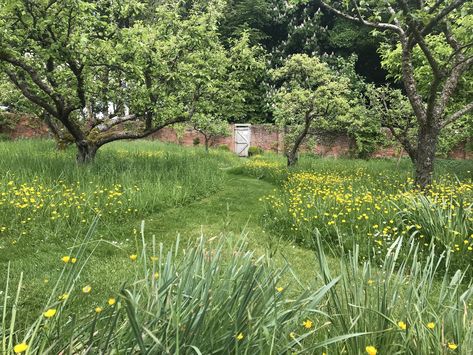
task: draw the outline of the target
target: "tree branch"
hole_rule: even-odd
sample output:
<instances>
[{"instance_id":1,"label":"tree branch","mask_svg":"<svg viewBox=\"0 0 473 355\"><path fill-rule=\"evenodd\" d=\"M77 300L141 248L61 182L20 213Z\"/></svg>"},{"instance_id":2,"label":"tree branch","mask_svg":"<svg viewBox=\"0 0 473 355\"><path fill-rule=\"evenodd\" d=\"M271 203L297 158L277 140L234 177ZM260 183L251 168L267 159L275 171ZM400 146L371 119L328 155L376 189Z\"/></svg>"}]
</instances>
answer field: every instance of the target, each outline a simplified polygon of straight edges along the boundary
<instances>
[{"instance_id":1,"label":"tree branch","mask_svg":"<svg viewBox=\"0 0 473 355\"><path fill-rule=\"evenodd\" d=\"M15 73L7 69L4 70L4 71L12 82L22 93L29 100L42 108L52 115L56 117L58 116L58 112L54 108L54 107L49 104L45 101L39 96L31 92L28 87L26 83L18 77Z\"/></svg>"},{"instance_id":2,"label":"tree branch","mask_svg":"<svg viewBox=\"0 0 473 355\"><path fill-rule=\"evenodd\" d=\"M440 124L441 128L443 128L448 125L454 122L461 117L471 111L473 111L473 101L451 115L445 118Z\"/></svg>"},{"instance_id":3,"label":"tree branch","mask_svg":"<svg viewBox=\"0 0 473 355\"><path fill-rule=\"evenodd\" d=\"M440 21L453 11L461 6L469 0L455 0L449 5L444 8L425 26L421 32L422 36L425 36L431 33L431 32Z\"/></svg>"},{"instance_id":4,"label":"tree branch","mask_svg":"<svg viewBox=\"0 0 473 355\"><path fill-rule=\"evenodd\" d=\"M134 115L119 116L113 117L97 125L95 128L102 132L108 131L111 128L117 125L125 122L132 121L138 119L137 115L132 114Z\"/></svg>"},{"instance_id":5,"label":"tree branch","mask_svg":"<svg viewBox=\"0 0 473 355\"><path fill-rule=\"evenodd\" d=\"M458 85L460 79L464 72L468 70L471 65L473 65L473 56L466 59L459 55L459 60L455 64L452 70L443 87L442 92L440 96L440 100L437 108L438 112L444 112L445 109L452 95L455 91Z\"/></svg>"},{"instance_id":6,"label":"tree branch","mask_svg":"<svg viewBox=\"0 0 473 355\"><path fill-rule=\"evenodd\" d=\"M141 132L117 132L116 134L103 137L102 139L99 138L96 143L97 147L101 146L108 143L119 140L136 139L144 138L164 128L165 127L170 125L187 121L189 119L186 117L180 117L173 120L168 121L151 129L146 129Z\"/></svg>"},{"instance_id":7,"label":"tree branch","mask_svg":"<svg viewBox=\"0 0 473 355\"><path fill-rule=\"evenodd\" d=\"M383 30L387 30L394 31L402 35L404 32L402 28L392 24L379 22L373 22L365 20L362 16L356 17L349 15L329 5L322 0L320 3L322 7L344 18L353 22L359 23L367 26Z\"/></svg>"},{"instance_id":8,"label":"tree branch","mask_svg":"<svg viewBox=\"0 0 473 355\"><path fill-rule=\"evenodd\" d=\"M57 93L56 93L42 80L38 74L35 69L23 62L17 59L16 59L4 52L0 52L0 61L3 61L23 70L27 73L35 84L44 92L53 99L57 107L62 107L62 103Z\"/></svg>"}]
</instances>

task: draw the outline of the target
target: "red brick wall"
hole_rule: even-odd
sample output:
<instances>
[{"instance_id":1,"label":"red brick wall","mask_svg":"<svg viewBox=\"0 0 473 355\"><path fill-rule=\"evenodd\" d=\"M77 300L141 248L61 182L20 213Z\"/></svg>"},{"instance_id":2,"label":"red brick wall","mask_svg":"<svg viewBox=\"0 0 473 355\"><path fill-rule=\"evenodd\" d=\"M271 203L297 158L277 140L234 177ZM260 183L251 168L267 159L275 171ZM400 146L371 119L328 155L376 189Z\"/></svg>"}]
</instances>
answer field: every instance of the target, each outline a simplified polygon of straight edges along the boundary
<instances>
[{"instance_id":1,"label":"red brick wall","mask_svg":"<svg viewBox=\"0 0 473 355\"><path fill-rule=\"evenodd\" d=\"M313 151L316 154L326 157L338 157L349 156L353 150L355 145L354 141L345 134L328 133L317 138L317 143ZM276 153L282 153L284 150L284 133L273 125L267 124L251 125L251 146L259 147L267 151L272 151ZM179 143L174 129L170 127L166 127L152 136L151 138L161 140L167 142ZM204 138L200 133L190 128L185 131L180 143L187 146L192 146L194 138L199 137L201 146L204 144ZM232 152L234 149L234 125L230 125L229 130L231 134L227 137L220 137L212 142L211 146L227 145ZM473 159L473 152L466 152L466 144L461 144L448 155L454 159ZM371 155L375 158L398 157L400 153L399 149L395 147L387 147L378 150ZM403 156L407 156L406 152L402 152ZM309 150L306 146L305 151Z\"/></svg>"},{"instance_id":2,"label":"red brick wall","mask_svg":"<svg viewBox=\"0 0 473 355\"><path fill-rule=\"evenodd\" d=\"M19 117L16 115L9 113L2 113L2 115L11 116L10 118L14 123L14 127L0 127L0 132L8 135L10 139L31 138L44 138L49 136L49 131L47 126L40 120L34 117L23 116Z\"/></svg>"},{"instance_id":3,"label":"red brick wall","mask_svg":"<svg viewBox=\"0 0 473 355\"><path fill-rule=\"evenodd\" d=\"M473 139L472 139L468 142L464 142L460 144L451 151L448 155L449 158L454 159L469 159L469 160L473 159L473 151L467 149L467 144L471 144L473 143Z\"/></svg>"},{"instance_id":4,"label":"red brick wall","mask_svg":"<svg viewBox=\"0 0 473 355\"><path fill-rule=\"evenodd\" d=\"M259 147L267 151L272 151L276 153L282 153L284 150L284 133L274 125L269 124L251 125L251 146ZM317 137L317 143L313 151L316 154L323 156L338 157L349 156L354 147L354 141L344 134L338 134L328 133ZM49 137L48 127L37 118L24 116L19 118L14 118L18 121L13 129L4 128L0 128L0 133L7 133L11 139L28 138ZM179 143L188 146L192 146L196 137L200 138L200 145L204 145L204 139L203 135L189 127L185 131L180 141L175 131L172 127L167 127L150 136L150 139L155 139L167 142ZM234 151L234 125L229 125L229 137L218 137L211 141L211 146L227 145L230 150ZM473 152L467 150L467 143L463 143L449 153L449 158L456 159L473 159ZM398 157L400 152L398 148L392 147L382 148L373 153L372 157L378 158L389 157ZM12 113L3 113L14 117Z\"/></svg>"}]
</instances>

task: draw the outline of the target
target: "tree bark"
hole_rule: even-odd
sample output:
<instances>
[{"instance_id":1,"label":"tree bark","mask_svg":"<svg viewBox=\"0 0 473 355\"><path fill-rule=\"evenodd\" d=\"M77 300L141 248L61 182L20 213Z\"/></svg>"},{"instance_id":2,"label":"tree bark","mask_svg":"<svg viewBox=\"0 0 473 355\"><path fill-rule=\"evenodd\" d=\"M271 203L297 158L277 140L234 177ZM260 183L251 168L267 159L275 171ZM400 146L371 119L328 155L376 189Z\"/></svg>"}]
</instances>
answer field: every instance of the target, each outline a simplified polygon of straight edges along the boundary
<instances>
[{"instance_id":1,"label":"tree bark","mask_svg":"<svg viewBox=\"0 0 473 355\"><path fill-rule=\"evenodd\" d=\"M298 161L297 151L292 150L286 154L287 160L287 166L290 167L296 165Z\"/></svg>"},{"instance_id":2,"label":"tree bark","mask_svg":"<svg viewBox=\"0 0 473 355\"><path fill-rule=\"evenodd\" d=\"M291 150L290 150L286 153L287 161L287 166L289 167L294 165L297 164L298 160L297 152L298 152L300 146L306 137L309 131L313 116L311 112L307 112L305 116L304 128L301 132L297 137Z\"/></svg>"},{"instance_id":3,"label":"tree bark","mask_svg":"<svg viewBox=\"0 0 473 355\"><path fill-rule=\"evenodd\" d=\"M85 141L76 142L76 147L77 145L78 150L76 158L78 164L82 164L81 165L90 163L94 161L99 146L96 145L84 140Z\"/></svg>"},{"instance_id":4,"label":"tree bark","mask_svg":"<svg viewBox=\"0 0 473 355\"><path fill-rule=\"evenodd\" d=\"M207 154L209 151L209 140L210 138L205 135L204 134L205 150Z\"/></svg>"},{"instance_id":5,"label":"tree bark","mask_svg":"<svg viewBox=\"0 0 473 355\"><path fill-rule=\"evenodd\" d=\"M415 184L423 190L427 188L432 182L434 168L434 164L437 145L439 132L439 128L434 125L428 124L420 125L418 135L418 144L416 154L416 158L414 162L415 166Z\"/></svg>"}]
</instances>

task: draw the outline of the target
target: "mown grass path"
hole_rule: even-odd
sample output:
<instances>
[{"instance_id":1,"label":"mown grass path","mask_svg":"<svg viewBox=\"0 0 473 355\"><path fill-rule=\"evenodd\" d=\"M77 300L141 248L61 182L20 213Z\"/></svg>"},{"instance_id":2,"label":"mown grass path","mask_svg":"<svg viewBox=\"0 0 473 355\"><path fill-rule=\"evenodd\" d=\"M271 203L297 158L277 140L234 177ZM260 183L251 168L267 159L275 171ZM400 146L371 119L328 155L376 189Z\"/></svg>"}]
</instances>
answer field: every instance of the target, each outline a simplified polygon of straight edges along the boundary
<instances>
[{"instance_id":1,"label":"mown grass path","mask_svg":"<svg viewBox=\"0 0 473 355\"><path fill-rule=\"evenodd\" d=\"M259 199L271 192L277 187L265 181L249 177L228 173L222 188L210 196L182 206L166 210L160 213L149 215L145 218L145 237L149 246L153 236L158 244L162 243L167 251L172 247L178 236L182 247L195 241L202 235L207 239L215 237L232 238L235 242L245 237L249 250L254 250L257 255L262 255L271 248L275 252L275 259L280 266L288 261L295 273L304 284L313 284L315 277L315 259L312 251L295 246L285 240L277 240L264 230L261 220L265 205ZM129 260L129 255L137 253L135 239L139 233L141 219L120 225L109 225L99 222L98 228L93 237L90 252L95 245L97 240L102 240L87 263L80 281L79 289L85 285L91 285L93 291L86 297L80 297L73 307L88 311L103 304L110 296L116 296L122 286L132 282L137 264ZM61 255L66 255L68 248L74 244L72 240L57 241L51 245L51 241L27 246L32 250L29 257L8 258L12 261L13 281L17 278L20 271L24 272L25 278L22 294L21 319L26 323L33 320L41 309L62 268ZM139 232L133 236L133 230Z\"/></svg>"},{"instance_id":2,"label":"mown grass path","mask_svg":"<svg viewBox=\"0 0 473 355\"><path fill-rule=\"evenodd\" d=\"M211 196L182 207L171 209L163 213L148 218L146 222L146 231L155 235L157 241L169 246L175 241L178 234L184 243L190 240L194 240L203 234L206 238L222 235L246 238L250 249L262 254L270 249L277 252L276 259L281 263L288 259L290 265L301 279L309 283L314 279L315 258L312 251L296 246L285 240L279 240L265 231L261 222L264 206L260 199L273 191L276 187L272 184L265 181L253 178L229 173L228 178L223 187L219 192Z\"/></svg>"}]
</instances>

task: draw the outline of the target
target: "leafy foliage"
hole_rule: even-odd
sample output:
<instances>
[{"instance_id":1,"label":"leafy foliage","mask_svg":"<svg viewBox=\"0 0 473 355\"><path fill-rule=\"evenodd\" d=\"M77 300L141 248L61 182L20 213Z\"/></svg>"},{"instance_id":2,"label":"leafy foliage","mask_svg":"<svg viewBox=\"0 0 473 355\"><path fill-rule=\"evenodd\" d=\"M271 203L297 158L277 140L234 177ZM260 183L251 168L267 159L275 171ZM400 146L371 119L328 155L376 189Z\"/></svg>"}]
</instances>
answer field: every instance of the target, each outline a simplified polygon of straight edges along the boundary
<instances>
[{"instance_id":1,"label":"leafy foliage","mask_svg":"<svg viewBox=\"0 0 473 355\"><path fill-rule=\"evenodd\" d=\"M273 71L274 80L282 84L275 94L275 115L277 124L288 129L286 149L289 164L295 162L298 149L312 129L321 129L328 128L336 118L348 109L347 97L349 85L348 79L344 77L337 77L327 64L322 62L316 57L311 57L302 54L293 56L285 62L284 66ZM318 125L313 128L313 124Z\"/></svg>"}]
</instances>

